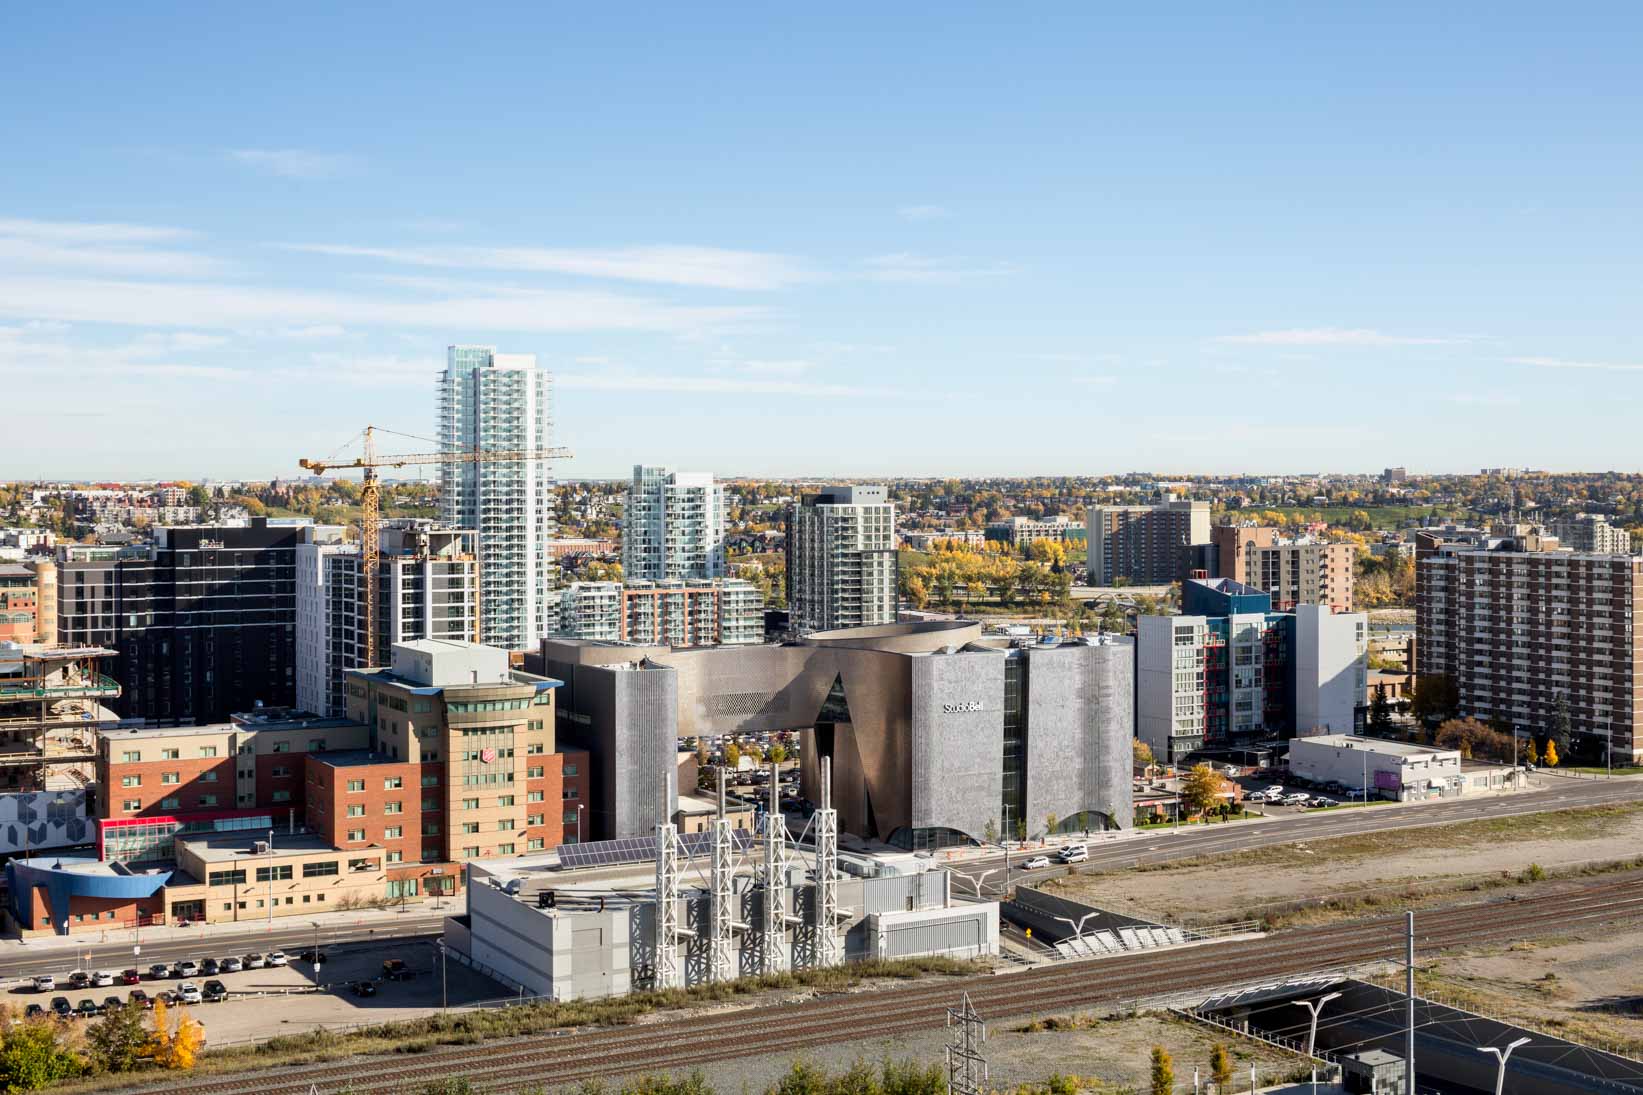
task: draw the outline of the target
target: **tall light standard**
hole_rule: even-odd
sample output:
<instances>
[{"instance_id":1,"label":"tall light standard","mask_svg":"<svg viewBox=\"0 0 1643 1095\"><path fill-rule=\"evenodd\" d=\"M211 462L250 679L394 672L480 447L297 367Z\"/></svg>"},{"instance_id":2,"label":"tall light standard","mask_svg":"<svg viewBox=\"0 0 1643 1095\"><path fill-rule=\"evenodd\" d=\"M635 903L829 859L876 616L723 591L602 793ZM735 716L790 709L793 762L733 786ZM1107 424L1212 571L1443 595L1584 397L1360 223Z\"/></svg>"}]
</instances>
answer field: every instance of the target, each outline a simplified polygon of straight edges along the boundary
<instances>
[{"instance_id":1,"label":"tall light standard","mask_svg":"<svg viewBox=\"0 0 1643 1095\"><path fill-rule=\"evenodd\" d=\"M577 805L577 841L579 845L583 842L583 826L582 821L585 804L579 802Z\"/></svg>"},{"instance_id":2,"label":"tall light standard","mask_svg":"<svg viewBox=\"0 0 1643 1095\"><path fill-rule=\"evenodd\" d=\"M1342 992L1331 992L1313 1001L1291 1001L1296 1006L1301 1006L1307 1009L1310 1015L1310 1025L1306 1048L1306 1057L1314 1056L1315 1040L1319 1017L1322 1007L1328 1002L1341 996Z\"/></svg>"},{"instance_id":3,"label":"tall light standard","mask_svg":"<svg viewBox=\"0 0 1643 1095\"><path fill-rule=\"evenodd\" d=\"M1099 910L1084 914L1076 923L1071 918L1055 916L1053 918L1069 925L1074 931L1075 939L1082 943L1084 935L1084 925L1091 919L1102 914Z\"/></svg>"},{"instance_id":4,"label":"tall light standard","mask_svg":"<svg viewBox=\"0 0 1643 1095\"><path fill-rule=\"evenodd\" d=\"M272 925L274 901L274 831L271 827L268 832L267 849L268 912L267 919L268 930L272 931Z\"/></svg>"},{"instance_id":5,"label":"tall light standard","mask_svg":"<svg viewBox=\"0 0 1643 1095\"><path fill-rule=\"evenodd\" d=\"M320 932L321 924L317 921L310 921L314 931L314 946L313 946L315 978L316 987L321 986L320 974L323 958L320 948Z\"/></svg>"},{"instance_id":6,"label":"tall light standard","mask_svg":"<svg viewBox=\"0 0 1643 1095\"><path fill-rule=\"evenodd\" d=\"M442 938L436 941L436 945L439 951L441 962L441 1006L442 1014L448 1010L447 971L447 948Z\"/></svg>"},{"instance_id":7,"label":"tall light standard","mask_svg":"<svg viewBox=\"0 0 1643 1095\"><path fill-rule=\"evenodd\" d=\"M1531 1038L1523 1037L1513 1041L1503 1049L1495 1047L1484 1046L1476 1047L1478 1051L1493 1054L1497 1059L1497 1076L1494 1090L1496 1095L1502 1095L1507 1061L1515 1049L1530 1042Z\"/></svg>"}]
</instances>

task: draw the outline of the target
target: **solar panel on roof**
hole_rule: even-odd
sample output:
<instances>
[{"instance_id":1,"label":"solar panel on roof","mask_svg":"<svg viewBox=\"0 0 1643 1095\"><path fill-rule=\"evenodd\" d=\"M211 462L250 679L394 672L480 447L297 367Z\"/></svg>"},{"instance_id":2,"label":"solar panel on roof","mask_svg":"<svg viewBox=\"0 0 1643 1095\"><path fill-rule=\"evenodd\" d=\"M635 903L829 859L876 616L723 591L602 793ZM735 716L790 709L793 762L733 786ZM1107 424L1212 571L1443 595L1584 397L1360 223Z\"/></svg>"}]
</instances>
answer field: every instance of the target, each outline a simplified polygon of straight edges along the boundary
<instances>
[{"instance_id":1,"label":"solar panel on roof","mask_svg":"<svg viewBox=\"0 0 1643 1095\"><path fill-rule=\"evenodd\" d=\"M561 845L557 851L561 865L568 868L601 867L654 861L656 853L656 837L631 837L611 840ZM711 855L712 843L711 831L682 835L679 840L681 852L690 857ZM746 830L733 830L733 844L737 851L745 851L752 846L752 834Z\"/></svg>"}]
</instances>

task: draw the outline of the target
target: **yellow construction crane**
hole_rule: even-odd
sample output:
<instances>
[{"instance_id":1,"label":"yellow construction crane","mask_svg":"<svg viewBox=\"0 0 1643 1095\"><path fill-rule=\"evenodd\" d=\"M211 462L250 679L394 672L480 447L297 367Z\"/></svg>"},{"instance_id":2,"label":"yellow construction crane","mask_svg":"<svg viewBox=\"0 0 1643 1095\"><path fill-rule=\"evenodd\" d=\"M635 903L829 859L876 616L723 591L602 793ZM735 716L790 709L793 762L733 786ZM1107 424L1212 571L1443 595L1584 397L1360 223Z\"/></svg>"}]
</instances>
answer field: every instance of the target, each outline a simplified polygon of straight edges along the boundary
<instances>
[{"instance_id":1,"label":"yellow construction crane","mask_svg":"<svg viewBox=\"0 0 1643 1095\"><path fill-rule=\"evenodd\" d=\"M451 463L522 462L569 458L572 454L567 448L516 450L471 450L441 453L378 455L375 448L375 434L380 428L367 426L361 435L363 455L354 459L299 459L299 466L319 476L330 470L360 468L363 476L361 495L361 550L365 584L363 616L366 635L366 666L378 665L376 614L378 605L379 571L380 484L377 470L381 468Z\"/></svg>"}]
</instances>

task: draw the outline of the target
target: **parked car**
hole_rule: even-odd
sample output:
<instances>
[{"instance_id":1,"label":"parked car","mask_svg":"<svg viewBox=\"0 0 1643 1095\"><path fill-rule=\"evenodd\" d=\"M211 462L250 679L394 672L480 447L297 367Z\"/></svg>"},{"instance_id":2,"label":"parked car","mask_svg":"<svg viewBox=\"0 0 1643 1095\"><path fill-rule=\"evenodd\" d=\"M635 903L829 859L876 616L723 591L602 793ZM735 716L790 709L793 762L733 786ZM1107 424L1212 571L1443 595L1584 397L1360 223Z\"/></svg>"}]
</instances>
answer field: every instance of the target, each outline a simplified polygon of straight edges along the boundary
<instances>
[{"instance_id":1,"label":"parked car","mask_svg":"<svg viewBox=\"0 0 1643 1095\"><path fill-rule=\"evenodd\" d=\"M1338 805L1338 801L1322 796L1314 796L1307 803L1308 808L1325 808Z\"/></svg>"},{"instance_id":2,"label":"parked car","mask_svg":"<svg viewBox=\"0 0 1643 1095\"><path fill-rule=\"evenodd\" d=\"M94 987L108 987L113 985L115 981L115 976L113 972L104 970L94 971L91 977L91 985Z\"/></svg>"},{"instance_id":3,"label":"parked car","mask_svg":"<svg viewBox=\"0 0 1643 1095\"><path fill-rule=\"evenodd\" d=\"M200 975L205 976L214 976L222 972L217 959L208 957L201 962L199 968Z\"/></svg>"},{"instance_id":4,"label":"parked car","mask_svg":"<svg viewBox=\"0 0 1643 1095\"><path fill-rule=\"evenodd\" d=\"M220 1002L228 999L229 994L225 985L220 980L207 980L203 986L202 997L204 1002Z\"/></svg>"},{"instance_id":5,"label":"parked car","mask_svg":"<svg viewBox=\"0 0 1643 1095\"><path fill-rule=\"evenodd\" d=\"M220 972L224 974L241 971L244 967L242 960L238 957L230 956L220 960L218 964Z\"/></svg>"},{"instance_id":6,"label":"parked car","mask_svg":"<svg viewBox=\"0 0 1643 1095\"><path fill-rule=\"evenodd\" d=\"M155 995L155 1001L165 1003L168 1007L175 1005L178 1001L178 997L175 991L167 989L168 990L162 990Z\"/></svg>"},{"instance_id":7,"label":"parked car","mask_svg":"<svg viewBox=\"0 0 1643 1095\"><path fill-rule=\"evenodd\" d=\"M47 1013L45 1008L40 1004L36 1002L31 1002L26 1007L24 1013L24 1019L30 1019L44 1017Z\"/></svg>"},{"instance_id":8,"label":"parked car","mask_svg":"<svg viewBox=\"0 0 1643 1095\"><path fill-rule=\"evenodd\" d=\"M1039 870L1048 868L1052 865L1048 856L1038 855L1030 858L1021 865L1024 870Z\"/></svg>"},{"instance_id":9,"label":"parked car","mask_svg":"<svg viewBox=\"0 0 1643 1095\"><path fill-rule=\"evenodd\" d=\"M415 975L403 960L395 958L385 960L382 964L382 971L384 979L394 981L404 981L413 979Z\"/></svg>"},{"instance_id":10,"label":"parked car","mask_svg":"<svg viewBox=\"0 0 1643 1095\"><path fill-rule=\"evenodd\" d=\"M362 997L368 997L377 995L378 989L374 982L367 980L354 981L350 986L350 990L354 995Z\"/></svg>"},{"instance_id":11,"label":"parked car","mask_svg":"<svg viewBox=\"0 0 1643 1095\"><path fill-rule=\"evenodd\" d=\"M68 985L72 988L82 988L88 986L91 980L91 976L90 972L82 970L74 970L68 976Z\"/></svg>"},{"instance_id":12,"label":"parked car","mask_svg":"<svg viewBox=\"0 0 1643 1095\"><path fill-rule=\"evenodd\" d=\"M1304 806L1310 801L1310 796L1304 793L1297 792L1285 795L1281 803L1286 806Z\"/></svg>"},{"instance_id":13,"label":"parked car","mask_svg":"<svg viewBox=\"0 0 1643 1095\"><path fill-rule=\"evenodd\" d=\"M120 983L124 985L136 985L141 983L141 975L139 970L133 968L125 970L120 974Z\"/></svg>"},{"instance_id":14,"label":"parked car","mask_svg":"<svg viewBox=\"0 0 1643 1095\"><path fill-rule=\"evenodd\" d=\"M1068 864L1084 862L1088 859L1088 851L1085 845L1064 845L1059 849L1058 854L1063 863Z\"/></svg>"},{"instance_id":15,"label":"parked car","mask_svg":"<svg viewBox=\"0 0 1643 1095\"><path fill-rule=\"evenodd\" d=\"M145 1008L152 1008L154 1002L144 990L140 989L134 989L128 995L129 1002L140 1005Z\"/></svg>"},{"instance_id":16,"label":"parked car","mask_svg":"<svg viewBox=\"0 0 1643 1095\"><path fill-rule=\"evenodd\" d=\"M177 1002L184 1004L198 1004L203 1002L203 995L200 987L191 981L185 981L178 986L175 995Z\"/></svg>"},{"instance_id":17,"label":"parked car","mask_svg":"<svg viewBox=\"0 0 1643 1095\"><path fill-rule=\"evenodd\" d=\"M1284 784L1273 784L1266 788L1266 792L1270 795L1283 795L1287 792Z\"/></svg>"},{"instance_id":18,"label":"parked car","mask_svg":"<svg viewBox=\"0 0 1643 1095\"><path fill-rule=\"evenodd\" d=\"M88 1019L96 1017L100 1010L96 1001L90 998L84 998L76 1005L75 1012L76 1016L83 1019Z\"/></svg>"},{"instance_id":19,"label":"parked car","mask_svg":"<svg viewBox=\"0 0 1643 1095\"><path fill-rule=\"evenodd\" d=\"M58 1018L67 1019L72 1017L73 1009L67 997L57 995L51 1002L51 1010Z\"/></svg>"},{"instance_id":20,"label":"parked car","mask_svg":"<svg viewBox=\"0 0 1643 1095\"><path fill-rule=\"evenodd\" d=\"M155 963L150 966L147 971L149 979L154 980L160 980L170 978L172 972L171 967L164 963Z\"/></svg>"},{"instance_id":21,"label":"parked car","mask_svg":"<svg viewBox=\"0 0 1643 1095\"><path fill-rule=\"evenodd\" d=\"M1253 791L1244 796L1245 803L1265 803L1269 801L1268 793L1264 791Z\"/></svg>"},{"instance_id":22,"label":"parked car","mask_svg":"<svg viewBox=\"0 0 1643 1095\"><path fill-rule=\"evenodd\" d=\"M126 1001L117 995L112 995L105 996L100 1009L105 1013L118 1010L124 1006Z\"/></svg>"},{"instance_id":23,"label":"parked car","mask_svg":"<svg viewBox=\"0 0 1643 1095\"><path fill-rule=\"evenodd\" d=\"M265 956L259 953L253 953L244 957L243 962L243 968L247 970L264 968L267 964Z\"/></svg>"},{"instance_id":24,"label":"parked car","mask_svg":"<svg viewBox=\"0 0 1643 1095\"><path fill-rule=\"evenodd\" d=\"M182 960L173 964L171 972L173 977L183 979L198 976L201 971L200 964L192 960Z\"/></svg>"},{"instance_id":25,"label":"parked car","mask_svg":"<svg viewBox=\"0 0 1643 1095\"><path fill-rule=\"evenodd\" d=\"M327 956L323 948L310 947L300 952L298 956L300 960L313 964L323 962Z\"/></svg>"},{"instance_id":26,"label":"parked car","mask_svg":"<svg viewBox=\"0 0 1643 1095\"><path fill-rule=\"evenodd\" d=\"M270 967L279 967L287 965L288 961L288 957L283 951L275 951L270 953L266 957L266 964Z\"/></svg>"},{"instance_id":27,"label":"parked car","mask_svg":"<svg viewBox=\"0 0 1643 1095\"><path fill-rule=\"evenodd\" d=\"M37 975L33 979L33 986L36 992L50 992L55 990L57 986L55 976L50 974Z\"/></svg>"}]
</instances>

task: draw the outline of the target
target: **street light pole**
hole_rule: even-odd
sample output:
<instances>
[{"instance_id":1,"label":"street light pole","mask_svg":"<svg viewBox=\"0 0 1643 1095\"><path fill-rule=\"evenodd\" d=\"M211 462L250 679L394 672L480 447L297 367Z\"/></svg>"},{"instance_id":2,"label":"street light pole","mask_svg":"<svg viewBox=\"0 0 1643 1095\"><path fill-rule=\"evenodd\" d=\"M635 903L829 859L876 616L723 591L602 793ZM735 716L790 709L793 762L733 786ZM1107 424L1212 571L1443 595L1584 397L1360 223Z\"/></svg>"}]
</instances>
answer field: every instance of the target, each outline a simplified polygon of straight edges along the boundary
<instances>
[{"instance_id":1,"label":"street light pole","mask_svg":"<svg viewBox=\"0 0 1643 1095\"><path fill-rule=\"evenodd\" d=\"M585 804L579 802L577 805L577 836L579 845L583 843L583 828L582 821Z\"/></svg>"},{"instance_id":2,"label":"street light pole","mask_svg":"<svg viewBox=\"0 0 1643 1095\"><path fill-rule=\"evenodd\" d=\"M1494 1091L1496 1095L1502 1095L1507 1061L1515 1049L1530 1042L1531 1038L1523 1037L1515 1040L1503 1049L1486 1046L1475 1047L1481 1052L1493 1054L1497 1059L1497 1076Z\"/></svg>"},{"instance_id":3,"label":"street light pole","mask_svg":"<svg viewBox=\"0 0 1643 1095\"><path fill-rule=\"evenodd\" d=\"M1321 997L1315 1001L1291 1001L1296 1006L1301 1006L1307 1009L1310 1015L1310 1024L1306 1050L1306 1057L1314 1057L1315 1041L1319 1017L1323 1006L1328 1002L1341 996L1342 992L1332 992Z\"/></svg>"},{"instance_id":4,"label":"street light pole","mask_svg":"<svg viewBox=\"0 0 1643 1095\"><path fill-rule=\"evenodd\" d=\"M440 952L441 962L441 1006L442 1014L448 1010L447 950L446 943L441 939L435 942Z\"/></svg>"},{"instance_id":5,"label":"street light pole","mask_svg":"<svg viewBox=\"0 0 1643 1095\"><path fill-rule=\"evenodd\" d=\"M268 854L267 859L268 865L267 869L268 879L268 911L267 920L268 930L272 931L272 925L274 901L274 860L273 856L274 846L274 831L271 827L268 832L268 840L267 844Z\"/></svg>"},{"instance_id":6,"label":"street light pole","mask_svg":"<svg viewBox=\"0 0 1643 1095\"><path fill-rule=\"evenodd\" d=\"M320 985L320 975L323 958L320 949L320 923L316 921L311 921L314 931L314 963L316 988Z\"/></svg>"}]
</instances>

